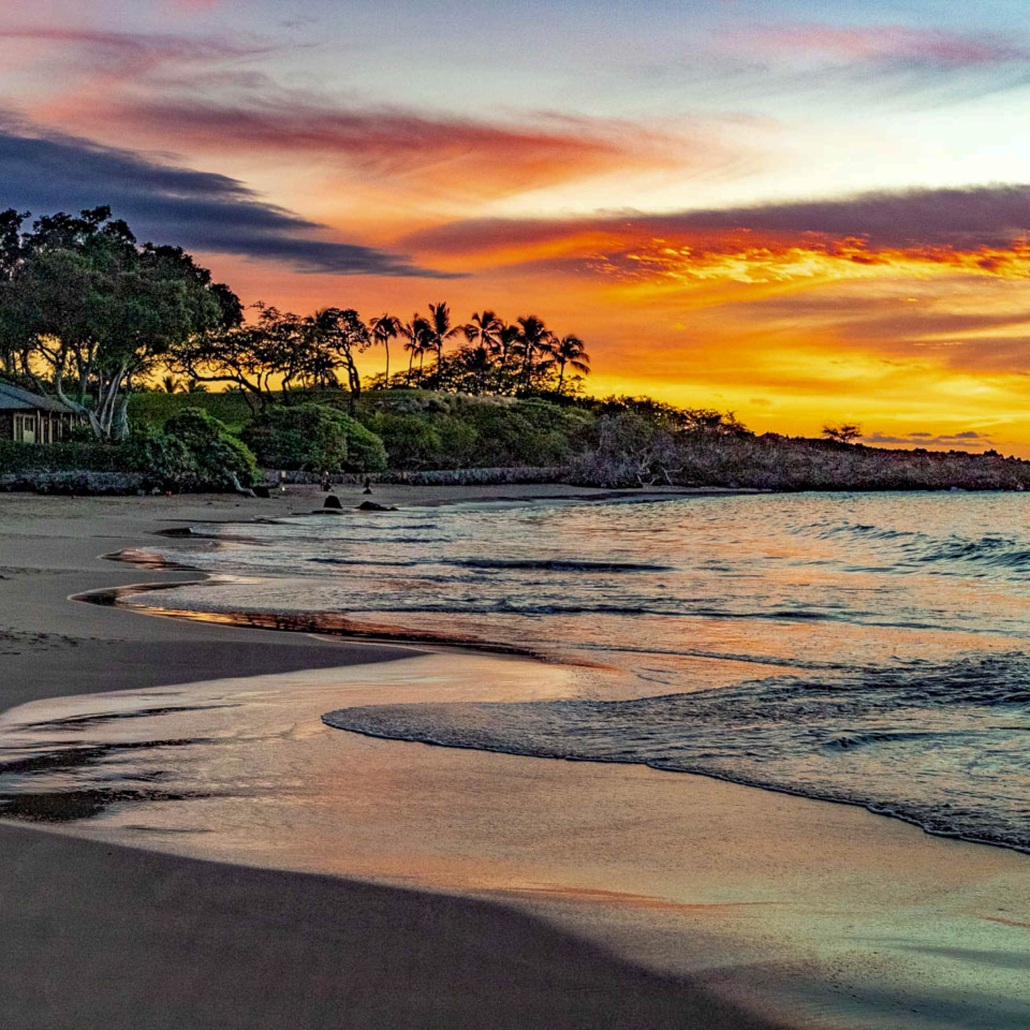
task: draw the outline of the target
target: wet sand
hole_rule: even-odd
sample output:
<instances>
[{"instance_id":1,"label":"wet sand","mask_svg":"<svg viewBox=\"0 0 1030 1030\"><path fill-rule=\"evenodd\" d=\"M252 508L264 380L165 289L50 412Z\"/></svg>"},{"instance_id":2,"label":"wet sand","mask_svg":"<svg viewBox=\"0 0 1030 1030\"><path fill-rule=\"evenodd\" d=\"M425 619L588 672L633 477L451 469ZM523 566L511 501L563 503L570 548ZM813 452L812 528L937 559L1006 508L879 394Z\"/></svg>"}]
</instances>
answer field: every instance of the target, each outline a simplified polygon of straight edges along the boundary
<instances>
[{"instance_id":1,"label":"wet sand","mask_svg":"<svg viewBox=\"0 0 1030 1030\"><path fill-rule=\"evenodd\" d=\"M188 858L68 836L0 819L0 1023L6 1028L117 1027L432 1027L771 1026L683 979L653 973L510 906L432 893ZM148 571L104 561L100 556L144 543L154 531L199 520L265 517L320 506L320 494L296 492L267 502L222 498L50 498L0 494L0 711L45 698L388 660L411 650L152 618L68 600L73 594L132 583L195 579L190 572ZM519 496L526 488L488 490L392 490L393 500Z\"/></svg>"},{"instance_id":2,"label":"wet sand","mask_svg":"<svg viewBox=\"0 0 1030 1030\"><path fill-rule=\"evenodd\" d=\"M5 930L0 947L0 1014L10 1026L763 1026L1023 1026L1030 1014L1030 997L1020 991L1030 924L1027 858L995 849L928 838L916 829L858 810L645 769L553 762L372 740L323 727L318 716L330 708L388 698L556 695L573 688L564 671L508 659L440 655L154 618L63 600L77 590L173 577L98 561L92 556L143 542L161 518L248 517L268 502L92 501L0 498L0 707L40 698L191 682L196 686L158 693L189 704L247 700L244 706L96 725L96 734L212 736L221 743L160 758L178 784L225 784L235 768L249 784L243 794L123 808L57 833L1 824L0 894ZM12 720L155 704L147 692L117 698L84 697L7 713Z\"/></svg>"}]
</instances>

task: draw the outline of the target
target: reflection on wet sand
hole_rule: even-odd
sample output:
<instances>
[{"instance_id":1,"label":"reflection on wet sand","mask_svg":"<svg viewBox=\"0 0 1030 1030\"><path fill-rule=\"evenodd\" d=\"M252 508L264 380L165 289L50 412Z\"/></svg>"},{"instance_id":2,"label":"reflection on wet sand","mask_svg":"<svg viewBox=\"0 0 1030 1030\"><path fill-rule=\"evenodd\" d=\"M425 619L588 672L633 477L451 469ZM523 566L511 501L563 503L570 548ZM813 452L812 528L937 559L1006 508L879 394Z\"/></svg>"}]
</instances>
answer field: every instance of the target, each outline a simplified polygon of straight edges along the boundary
<instances>
[{"instance_id":1,"label":"reflection on wet sand","mask_svg":"<svg viewBox=\"0 0 1030 1030\"><path fill-rule=\"evenodd\" d=\"M498 899L529 910L655 970L700 976L730 996L759 993L824 1025L849 1016L852 995L861 994L886 1026L922 1026L936 1004L955 1006L954 991L962 994L959 1016L1028 1011L1030 992L1022 974L1003 960L1026 945L1025 856L927 838L917 830L856 810L641 768L539 760L371 739L330 729L320 721L327 709L380 703L546 700L592 691L592 674L506 657L446 653L391 663L34 703L0 716L4 763L58 754L57 765L0 771L4 794L106 791L105 807L90 819L59 824L57 832L245 865L331 874ZM986 976L983 962L943 956L939 950L970 948L997 959ZM899 999L919 998L920 1016L899 1009ZM131 794L148 788L165 794L159 801Z\"/></svg>"}]
</instances>

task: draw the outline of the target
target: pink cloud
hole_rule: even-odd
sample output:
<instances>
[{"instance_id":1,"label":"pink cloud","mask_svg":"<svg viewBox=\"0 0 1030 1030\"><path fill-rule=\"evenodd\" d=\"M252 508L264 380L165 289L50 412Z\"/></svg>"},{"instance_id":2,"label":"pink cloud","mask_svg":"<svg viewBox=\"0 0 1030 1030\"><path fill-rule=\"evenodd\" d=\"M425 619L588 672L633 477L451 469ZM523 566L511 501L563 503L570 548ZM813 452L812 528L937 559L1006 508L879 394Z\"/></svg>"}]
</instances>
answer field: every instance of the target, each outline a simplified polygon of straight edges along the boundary
<instances>
[{"instance_id":1,"label":"pink cloud","mask_svg":"<svg viewBox=\"0 0 1030 1030\"><path fill-rule=\"evenodd\" d=\"M897 25L884 25L864 27L839 27L821 23L786 27L758 28L748 33L747 40L767 49L792 52L812 52L855 61L881 61L926 62L947 66L977 66L1027 60L1030 55L1026 49L994 35L957 33L936 29L923 29Z\"/></svg>"},{"instance_id":2,"label":"pink cloud","mask_svg":"<svg viewBox=\"0 0 1030 1030\"><path fill-rule=\"evenodd\" d=\"M283 95L241 103L216 103L188 95L170 99L124 99L103 111L87 113L91 124L138 134L160 143L174 134L176 146L216 153L298 154L361 174L363 180L381 185L415 185L438 194L475 198L498 197L614 172L691 166L690 145L683 137L619 120L541 114L514 121L491 121L395 108L375 109L339 106L315 97ZM711 146L702 159L707 162L714 158Z\"/></svg>"},{"instance_id":3,"label":"pink cloud","mask_svg":"<svg viewBox=\"0 0 1030 1030\"><path fill-rule=\"evenodd\" d=\"M0 44L31 42L49 44L71 52L79 67L100 73L106 78L135 78L166 65L180 66L185 63L202 62L210 63L231 58L254 56L272 51L268 45L199 38L177 34L128 33L76 28L30 27L0 29Z\"/></svg>"}]
</instances>

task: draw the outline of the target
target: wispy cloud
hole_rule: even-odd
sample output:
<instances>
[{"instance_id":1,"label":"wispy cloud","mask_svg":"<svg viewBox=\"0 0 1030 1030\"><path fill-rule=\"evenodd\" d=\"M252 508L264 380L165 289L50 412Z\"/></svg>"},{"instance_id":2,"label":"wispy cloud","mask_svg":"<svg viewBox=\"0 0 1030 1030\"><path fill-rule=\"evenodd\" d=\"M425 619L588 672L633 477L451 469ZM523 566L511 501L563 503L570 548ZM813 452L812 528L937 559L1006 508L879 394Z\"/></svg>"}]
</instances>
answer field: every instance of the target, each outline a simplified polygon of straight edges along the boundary
<instances>
[{"instance_id":1,"label":"wispy cloud","mask_svg":"<svg viewBox=\"0 0 1030 1030\"><path fill-rule=\"evenodd\" d=\"M563 262L570 270L634 278L738 278L744 281L855 275L878 265L913 266L987 276L1026 276L1030 270L1030 185L1019 184L885 193L873 192L838 200L786 202L749 207L650 214L625 212L570 219L481 219L456 222L412 235L406 243L421 250L503 263Z\"/></svg>"},{"instance_id":2,"label":"wispy cloud","mask_svg":"<svg viewBox=\"0 0 1030 1030\"><path fill-rule=\"evenodd\" d=\"M303 93L290 93L263 83L242 101L219 102L184 91L177 96L116 98L102 115L105 124L151 139L174 135L175 145L195 152L297 155L382 187L427 189L436 195L474 199L498 198L606 174L707 166L724 157L724 148L712 145L705 151L683 135L626 121L545 112L493 121L409 109L368 107Z\"/></svg>"},{"instance_id":3,"label":"wispy cloud","mask_svg":"<svg viewBox=\"0 0 1030 1030\"><path fill-rule=\"evenodd\" d=\"M801 22L784 24L756 24L730 30L713 38L712 58L703 73L711 95L721 95L723 102L772 100L779 104L843 110L869 104L929 108L960 104L1030 84L1030 37L1017 31L1003 35L986 31L955 31L928 25L891 24L837 25L826 22ZM690 82L695 73L684 66L679 73Z\"/></svg>"},{"instance_id":4,"label":"wispy cloud","mask_svg":"<svg viewBox=\"0 0 1030 1030\"><path fill-rule=\"evenodd\" d=\"M287 87L273 73L289 50L296 68L296 51L313 44L255 39L46 28L0 30L0 44L34 42L61 49L64 70L77 71L71 88L52 89L42 96L27 95L22 103L35 120L64 130L190 154L247 156L298 161L359 183L363 191L423 192L423 199L486 201L603 176L676 172L683 177L740 161L740 149L706 135L686 118L663 123L553 111L502 112L476 117L418 107L376 104L351 91L337 92L295 85L305 78L294 73Z\"/></svg>"},{"instance_id":5,"label":"wispy cloud","mask_svg":"<svg viewBox=\"0 0 1030 1030\"><path fill-rule=\"evenodd\" d=\"M275 48L268 44L239 38L232 40L183 34L124 32L74 27L38 26L14 28L0 28L0 43L7 42L22 45L29 43L48 44L61 49L81 69L102 73L105 78L114 78L144 75L166 65L181 66L185 63L201 62L208 63L234 58L257 56L273 52Z\"/></svg>"},{"instance_id":6,"label":"wispy cloud","mask_svg":"<svg viewBox=\"0 0 1030 1030\"><path fill-rule=\"evenodd\" d=\"M820 23L809 23L790 26L755 27L741 37L760 49L797 54L813 54L829 58L876 63L930 63L949 68L1028 61L1030 52L1011 38L989 33L965 33L895 24L860 26L843 26Z\"/></svg>"},{"instance_id":7,"label":"wispy cloud","mask_svg":"<svg viewBox=\"0 0 1030 1030\"><path fill-rule=\"evenodd\" d=\"M401 257L369 247L331 240L322 226L265 201L239 181L223 175L161 164L135 153L101 146L88 140L49 132L35 131L14 121L0 119L0 179L3 183L2 204L41 213L109 204L118 216L125 218L140 236L204 251L239 255L256 260L277 260L305 272L399 276L436 276L440 274L413 264Z\"/></svg>"}]
</instances>

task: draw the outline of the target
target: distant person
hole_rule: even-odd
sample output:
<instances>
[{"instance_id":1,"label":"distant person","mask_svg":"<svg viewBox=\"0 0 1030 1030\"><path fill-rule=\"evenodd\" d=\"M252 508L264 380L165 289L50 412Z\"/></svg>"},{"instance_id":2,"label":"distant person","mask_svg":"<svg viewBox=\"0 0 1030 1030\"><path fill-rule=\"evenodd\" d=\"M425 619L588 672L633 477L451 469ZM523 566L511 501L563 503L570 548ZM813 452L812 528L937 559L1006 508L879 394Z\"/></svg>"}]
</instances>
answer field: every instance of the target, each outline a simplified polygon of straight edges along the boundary
<instances>
[{"instance_id":1,"label":"distant person","mask_svg":"<svg viewBox=\"0 0 1030 1030\"><path fill-rule=\"evenodd\" d=\"M323 471L321 478L321 489L325 492L329 492L331 489L331 480L328 471Z\"/></svg>"},{"instance_id":2,"label":"distant person","mask_svg":"<svg viewBox=\"0 0 1030 1030\"><path fill-rule=\"evenodd\" d=\"M372 489L370 477L366 477L364 484L363 494L369 495L373 493Z\"/></svg>"}]
</instances>

